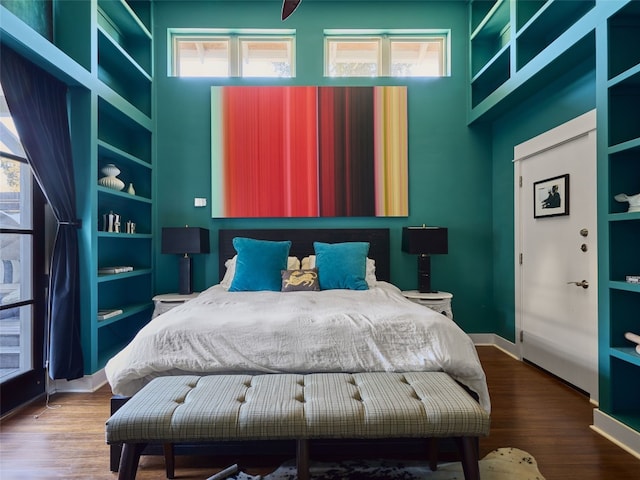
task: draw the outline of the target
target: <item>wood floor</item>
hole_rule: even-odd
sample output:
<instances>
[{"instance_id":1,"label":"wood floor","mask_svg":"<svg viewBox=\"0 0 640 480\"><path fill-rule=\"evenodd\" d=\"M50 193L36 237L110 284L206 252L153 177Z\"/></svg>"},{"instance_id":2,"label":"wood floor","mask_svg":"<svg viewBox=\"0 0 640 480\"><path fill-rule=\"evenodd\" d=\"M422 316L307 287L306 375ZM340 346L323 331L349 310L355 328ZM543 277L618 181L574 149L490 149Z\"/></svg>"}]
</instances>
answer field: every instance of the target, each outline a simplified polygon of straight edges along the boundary
<instances>
[{"instance_id":1,"label":"wood floor","mask_svg":"<svg viewBox=\"0 0 640 480\"><path fill-rule=\"evenodd\" d=\"M530 453L536 458L541 472L547 480L564 479L587 480L640 480L640 460L593 432L589 427L592 421L592 407L584 396L535 368L519 362L494 347L478 347L479 355L487 375L492 402L492 416L491 435L480 441L481 457L498 447L517 447ZM60 394L52 396L50 404L59 408L45 409L43 401L36 402L1 422L0 429L0 476L1 480L51 479L58 478L91 480L114 479L118 476L109 471L108 447L104 442L104 423L109 415L110 389L104 387L94 394ZM177 459L176 478L202 480L215 473L216 469L237 462L249 467L251 473L266 473L281 462L282 458L245 456L240 458L205 458L181 457ZM142 459L137 479L164 479L164 469L161 457L148 456Z\"/></svg>"}]
</instances>

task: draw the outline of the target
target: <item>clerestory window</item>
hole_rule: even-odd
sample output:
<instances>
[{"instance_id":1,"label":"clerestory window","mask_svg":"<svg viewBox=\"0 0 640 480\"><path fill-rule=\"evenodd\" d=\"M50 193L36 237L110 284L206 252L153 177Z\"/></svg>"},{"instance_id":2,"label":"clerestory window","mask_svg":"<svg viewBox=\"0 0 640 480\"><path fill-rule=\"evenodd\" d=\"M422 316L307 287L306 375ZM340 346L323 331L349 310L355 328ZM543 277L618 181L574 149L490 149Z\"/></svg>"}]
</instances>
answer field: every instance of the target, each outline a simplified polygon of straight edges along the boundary
<instances>
[{"instance_id":1,"label":"clerestory window","mask_svg":"<svg viewBox=\"0 0 640 480\"><path fill-rule=\"evenodd\" d=\"M264 33L253 31L234 33L215 31L184 32L169 30L172 44L172 60L169 75L181 77L271 77L282 78L295 77L295 38L294 31L288 30L271 31Z\"/></svg>"},{"instance_id":2,"label":"clerestory window","mask_svg":"<svg viewBox=\"0 0 640 480\"><path fill-rule=\"evenodd\" d=\"M436 77L449 75L448 44L450 35L445 31L434 32L418 31L388 31L379 33L351 30L325 30L325 76L334 77Z\"/></svg>"}]
</instances>

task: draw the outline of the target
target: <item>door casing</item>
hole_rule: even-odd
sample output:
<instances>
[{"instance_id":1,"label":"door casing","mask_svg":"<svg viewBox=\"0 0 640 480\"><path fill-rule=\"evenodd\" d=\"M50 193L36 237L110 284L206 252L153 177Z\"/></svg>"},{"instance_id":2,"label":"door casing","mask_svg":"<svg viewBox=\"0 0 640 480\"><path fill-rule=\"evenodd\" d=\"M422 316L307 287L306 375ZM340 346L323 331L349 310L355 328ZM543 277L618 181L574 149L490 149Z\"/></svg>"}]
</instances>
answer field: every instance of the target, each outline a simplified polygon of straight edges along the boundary
<instances>
[{"instance_id":1,"label":"door casing","mask_svg":"<svg viewBox=\"0 0 640 480\"><path fill-rule=\"evenodd\" d=\"M516 348L520 359L533 350L533 338L530 338L531 343L525 347L527 341L524 322L525 314L531 322L530 312L525 313L526 305L531 305L530 298L524 297L529 293L525 286L522 262L527 262L527 244L523 226L528 219L525 215L533 215L530 208L532 201L530 197L531 189L520 187L524 162L529 161L533 162L536 155L551 151L555 148L564 148L572 142L586 138L593 146L593 186L591 190L593 203L592 218L586 243L589 249L588 258L585 253L585 277L590 283L587 301L588 311L594 314L585 329L589 334L584 348L580 349L582 358L570 358L569 352L557 351L557 358L553 349L565 342L572 342L573 338L557 339L549 339L547 346L544 338L536 338L535 342L541 343L541 348L537 355L549 348L549 358L537 363L543 368L588 392L595 403L598 399L597 376L597 230L597 216L595 207L596 185L596 147L595 143L596 111L592 110L574 119L518 145L514 149L515 259ZM579 281L583 278L562 278L557 281L557 289L567 288L566 292L571 295L579 294L575 286L566 286L566 281ZM584 196L586 186L574 182L571 197L577 199L579 194ZM554 222L555 218L542 219L543 222ZM573 199L570 206L576 203Z\"/></svg>"}]
</instances>

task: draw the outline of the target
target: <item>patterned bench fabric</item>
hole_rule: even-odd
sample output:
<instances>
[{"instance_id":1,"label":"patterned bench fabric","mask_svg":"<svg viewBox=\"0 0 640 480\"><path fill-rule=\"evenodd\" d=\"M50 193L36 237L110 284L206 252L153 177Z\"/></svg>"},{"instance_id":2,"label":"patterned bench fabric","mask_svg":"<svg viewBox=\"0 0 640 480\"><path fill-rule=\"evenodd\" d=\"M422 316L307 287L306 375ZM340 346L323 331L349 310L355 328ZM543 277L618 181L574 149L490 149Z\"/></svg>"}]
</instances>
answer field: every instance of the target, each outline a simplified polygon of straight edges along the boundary
<instances>
[{"instance_id":1,"label":"patterned bench fabric","mask_svg":"<svg viewBox=\"0 0 640 480\"><path fill-rule=\"evenodd\" d=\"M334 373L300 375L296 374L187 376L159 377L149 383L107 421L106 436L108 443L160 441L164 442L315 438L391 438L471 436L483 436L489 433L489 416L469 394L446 374L441 372L421 372L399 373L380 372L351 374Z\"/></svg>"}]
</instances>

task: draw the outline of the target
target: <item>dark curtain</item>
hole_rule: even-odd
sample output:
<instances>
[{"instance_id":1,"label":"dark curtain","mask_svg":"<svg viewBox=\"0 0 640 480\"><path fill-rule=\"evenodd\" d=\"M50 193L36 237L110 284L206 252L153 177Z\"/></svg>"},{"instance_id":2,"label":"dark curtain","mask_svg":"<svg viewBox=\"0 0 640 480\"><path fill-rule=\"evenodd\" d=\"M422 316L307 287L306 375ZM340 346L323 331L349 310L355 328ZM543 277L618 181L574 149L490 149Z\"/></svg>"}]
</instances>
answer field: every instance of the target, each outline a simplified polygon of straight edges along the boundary
<instances>
[{"instance_id":1,"label":"dark curtain","mask_svg":"<svg viewBox=\"0 0 640 480\"><path fill-rule=\"evenodd\" d=\"M78 229L80 225L76 218L76 199L68 117L67 88L68 86L2 44L0 59L0 77L7 103L34 175L55 215L58 225L51 262L48 307L50 317L49 328L49 374L52 379L75 379L83 376L83 358L80 337Z\"/></svg>"}]
</instances>

